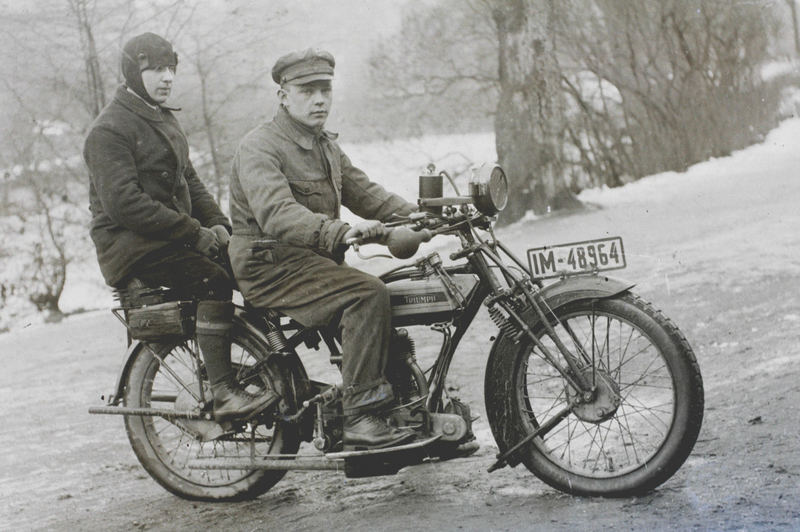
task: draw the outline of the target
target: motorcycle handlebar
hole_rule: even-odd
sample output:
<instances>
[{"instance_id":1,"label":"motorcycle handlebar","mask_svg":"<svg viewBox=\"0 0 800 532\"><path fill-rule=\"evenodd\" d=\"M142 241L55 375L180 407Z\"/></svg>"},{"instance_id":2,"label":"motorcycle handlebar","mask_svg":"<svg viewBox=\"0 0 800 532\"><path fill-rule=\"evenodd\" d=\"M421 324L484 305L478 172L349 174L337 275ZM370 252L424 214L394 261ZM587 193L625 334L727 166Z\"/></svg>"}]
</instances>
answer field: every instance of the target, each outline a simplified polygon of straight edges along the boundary
<instances>
[{"instance_id":1,"label":"motorcycle handlebar","mask_svg":"<svg viewBox=\"0 0 800 532\"><path fill-rule=\"evenodd\" d=\"M406 259L412 257L417 251L421 243L429 241L433 237L433 233L427 229L422 229L418 231L414 231L406 227L389 228L388 233L380 243L387 246L392 256L401 259ZM359 238L351 238L344 241L348 245L359 245L365 243Z\"/></svg>"}]
</instances>

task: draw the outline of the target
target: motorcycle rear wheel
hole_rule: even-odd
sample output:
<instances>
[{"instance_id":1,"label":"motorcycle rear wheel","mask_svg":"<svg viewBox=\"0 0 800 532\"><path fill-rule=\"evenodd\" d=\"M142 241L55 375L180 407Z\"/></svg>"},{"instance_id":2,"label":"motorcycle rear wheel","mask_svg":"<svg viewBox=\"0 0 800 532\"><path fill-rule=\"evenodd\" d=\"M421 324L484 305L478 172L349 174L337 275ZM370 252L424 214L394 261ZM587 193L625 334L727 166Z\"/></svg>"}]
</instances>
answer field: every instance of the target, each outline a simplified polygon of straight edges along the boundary
<instances>
[{"instance_id":1,"label":"motorcycle rear wheel","mask_svg":"<svg viewBox=\"0 0 800 532\"><path fill-rule=\"evenodd\" d=\"M299 447L299 439L291 427L277 422L268 428L264 425L255 426L255 438L251 431L234 433L215 440L202 441L197 434L218 427L213 421L168 420L161 417L125 416L125 424L131 446L145 470L165 489L185 499L211 501L228 501L252 499L267 491L285 475L286 471L190 469L188 461L213 457L248 458L254 438L256 454L294 454ZM167 344L140 344L128 375L123 403L128 407L171 409L179 411L201 409L200 397L208 401L211 395L196 341L190 340ZM232 334L232 361L242 387L252 392L267 386L280 390L280 373L268 363L242 381L241 377L247 374L247 368L266 357L268 350L262 341L235 322ZM202 378L203 393L201 396L198 375Z\"/></svg>"},{"instance_id":2,"label":"motorcycle rear wheel","mask_svg":"<svg viewBox=\"0 0 800 532\"><path fill-rule=\"evenodd\" d=\"M672 476L688 457L697 439L702 423L704 398L701 374L693 351L680 331L661 313L636 295L626 294L608 299L574 301L553 310L552 324L565 345L578 355L584 376L597 386L598 392L591 403L577 403L574 391L530 339L524 338L516 344L505 336L498 339L486 376L487 413L496 439L502 450L510 448L572 403L571 412L547 433L535 438L517 452L517 459L539 478L554 487L569 494L614 497L639 495L654 489ZM553 341L547 336L543 324L533 326L534 335L565 365Z\"/></svg>"}]
</instances>

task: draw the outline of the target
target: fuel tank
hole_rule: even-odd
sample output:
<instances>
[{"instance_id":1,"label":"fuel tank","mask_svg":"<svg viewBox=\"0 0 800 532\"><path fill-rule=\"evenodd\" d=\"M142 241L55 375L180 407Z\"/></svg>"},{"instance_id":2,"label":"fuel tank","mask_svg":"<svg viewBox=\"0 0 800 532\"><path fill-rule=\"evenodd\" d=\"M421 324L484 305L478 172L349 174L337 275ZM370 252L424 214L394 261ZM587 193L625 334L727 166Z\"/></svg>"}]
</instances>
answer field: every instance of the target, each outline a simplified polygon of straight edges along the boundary
<instances>
[{"instance_id":1,"label":"fuel tank","mask_svg":"<svg viewBox=\"0 0 800 532\"><path fill-rule=\"evenodd\" d=\"M393 326L416 325L425 325L433 323L450 321L462 307L465 299L477 285L478 281L477 276L470 274L458 274L450 276L453 288L449 289L446 283L439 277L431 277L423 279L406 279L392 282L387 285L390 295L392 314L392 322Z\"/></svg>"}]
</instances>

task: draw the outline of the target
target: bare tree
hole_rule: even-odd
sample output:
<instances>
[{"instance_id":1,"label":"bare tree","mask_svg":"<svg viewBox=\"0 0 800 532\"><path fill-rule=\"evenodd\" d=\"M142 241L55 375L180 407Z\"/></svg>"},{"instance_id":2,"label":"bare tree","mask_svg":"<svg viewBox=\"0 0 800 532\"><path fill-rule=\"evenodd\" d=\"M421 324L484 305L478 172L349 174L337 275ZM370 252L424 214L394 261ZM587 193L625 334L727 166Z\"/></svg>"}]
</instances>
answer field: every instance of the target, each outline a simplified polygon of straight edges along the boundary
<instances>
[{"instance_id":1,"label":"bare tree","mask_svg":"<svg viewBox=\"0 0 800 532\"><path fill-rule=\"evenodd\" d=\"M190 135L197 133L204 135L207 144L211 175L210 184L218 203L222 204L229 178L227 170L236 144L246 129L252 125L248 121L234 119L251 116L253 112L251 103L253 98L264 90L270 70L268 66L247 61L254 50L267 49L271 39L270 27L279 24L285 10L276 7L275 11L259 18L257 25L235 19L240 16L238 7L226 6L226 10L214 17L213 26L199 25L187 33L181 48L187 50L188 60L195 76L197 85L192 83L193 90L185 95L193 102L189 112L191 122L187 131ZM241 116L237 116L237 103L245 101L249 104ZM232 26L238 27L236 32L227 31Z\"/></svg>"},{"instance_id":2,"label":"bare tree","mask_svg":"<svg viewBox=\"0 0 800 532\"><path fill-rule=\"evenodd\" d=\"M566 183L561 146L566 130L563 98L559 88L560 72L551 34L554 3L544 0L474 0L466 2L444 1L428 9L411 11L404 19L401 32L378 47L372 57L371 66L374 82L386 99L398 106L399 113L414 125L429 125L440 117L442 127L432 129L438 132L491 125L486 119L493 117L498 157L506 170L515 192L500 221L509 222L521 218L529 208L539 212L578 204ZM408 133L419 134L426 130L401 129Z\"/></svg>"},{"instance_id":3,"label":"bare tree","mask_svg":"<svg viewBox=\"0 0 800 532\"><path fill-rule=\"evenodd\" d=\"M425 9L412 9L405 13L400 32L380 42L372 52L369 63L372 85L381 96L368 102L363 108L364 119L355 118L382 136L417 136L427 133L438 133L491 128L499 90L497 66L497 37L487 6L478 0L444 0ZM387 117L383 125L373 123L376 114Z\"/></svg>"},{"instance_id":4,"label":"bare tree","mask_svg":"<svg viewBox=\"0 0 800 532\"><path fill-rule=\"evenodd\" d=\"M551 34L555 8L552 1L515 0L490 2L491 12L496 25L499 45L499 72L500 94L495 122L496 143L499 161L506 171L514 190L501 220L509 222L520 219L529 208L540 214L553 209L577 206L577 202L566 184L562 148L566 127L565 105L560 88L561 73Z\"/></svg>"},{"instance_id":5,"label":"bare tree","mask_svg":"<svg viewBox=\"0 0 800 532\"><path fill-rule=\"evenodd\" d=\"M101 4L88 0L45 0L34 9L23 9L10 13L0 24L0 43L13 59L2 64L3 72L0 88L10 117L2 123L3 133L0 150L9 178L2 184L4 196L13 195L13 200L4 202L0 223L8 237L2 259L11 265L4 269L2 294L26 299L39 310L60 316L59 302L67 281L68 266L76 259L85 257L91 248L88 237L88 182L80 155L84 131L106 103L106 87L118 77L118 25L135 29L140 21L149 17L148 10L133 18L129 3L118 2ZM154 6L153 13L164 14L164 5Z\"/></svg>"},{"instance_id":6,"label":"bare tree","mask_svg":"<svg viewBox=\"0 0 800 532\"><path fill-rule=\"evenodd\" d=\"M90 2L86 0L67 0L69 8L76 20L76 26L79 33L85 68L86 80L86 86L90 95L90 109L93 116L97 116L106 103L104 84L100 66L100 62L94 37L92 23L88 10Z\"/></svg>"},{"instance_id":7,"label":"bare tree","mask_svg":"<svg viewBox=\"0 0 800 532\"><path fill-rule=\"evenodd\" d=\"M374 85L382 90L382 113L410 119L414 126L442 115L468 118L477 107L493 114L498 154L516 190L502 221L513 221L532 208L536 213L578 205L573 194L588 186L617 186L639 177L666 170L679 170L712 156L722 156L753 141L774 124L780 87L761 83L758 68L767 59L768 44L775 27L775 5L743 0L644 0L633 2L610 0L470 0L458 2L444 0L422 7L414 6L397 34L383 41L372 57ZM451 129L459 122L451 118L443 125ZM396 129L408 133L421 133L402 126Z\"/></svg>"},{"instance_id":8,"label":"bare tree","mask_svg":"<svg viewBox=\"0 0 800 532\"><path fill-rule=\"evenodd\" d=\"M634 3L603 0L593 3L577 0L563 2L557 36L567 64L565 84L568 93L590 125L575 132L572 140L584 157L590 138L599 149L595 152L587 169L592 172L609 172L603 181L607 184L616 185L623 175L638 177L665 170L682 170L694 163L712 156L721 156L750 142L773 124L776 99L773 91L761 84L757 69L765 59L773 14L768 6L745 2L650 0ZM576 86L579 79L587 76L598 87L608 86L611 92L591 95L593 101L587 101L587 93Z\"/></svg>"},{"instance_id":9,"label":"bare tree","mask_svg":"<svg viewBox=\"0 0 800 532\"><path fill-rule=\"evenodd\" d=\"M798 26L798 22L797 5L796 0L785 0L789 8L791 16L795 50L797 55L800 56L800 27Z\"/></svg>"}]
</instances>

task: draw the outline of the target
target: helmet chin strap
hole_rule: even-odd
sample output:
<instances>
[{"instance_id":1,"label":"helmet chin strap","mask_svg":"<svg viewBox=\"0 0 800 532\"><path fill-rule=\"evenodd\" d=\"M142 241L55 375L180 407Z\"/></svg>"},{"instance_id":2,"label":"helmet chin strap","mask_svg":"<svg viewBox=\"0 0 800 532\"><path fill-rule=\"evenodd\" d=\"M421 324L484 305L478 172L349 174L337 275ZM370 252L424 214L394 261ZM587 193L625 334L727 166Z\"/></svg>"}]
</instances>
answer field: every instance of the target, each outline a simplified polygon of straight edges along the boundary
<instances>
[{"instance_id":1,"label":"helmet chin strap","mask_svg":"<svg viewBox=\"0 0 800 532\"><path fill-rule=\"evenodd\" d=\"M139 75L134 77L135 78L127 81L127 85L131 90L145 101L151 105L155 106L159 106L160 104L151 98L144 86L140 71Z\"/></svg>"}]
</instances>

